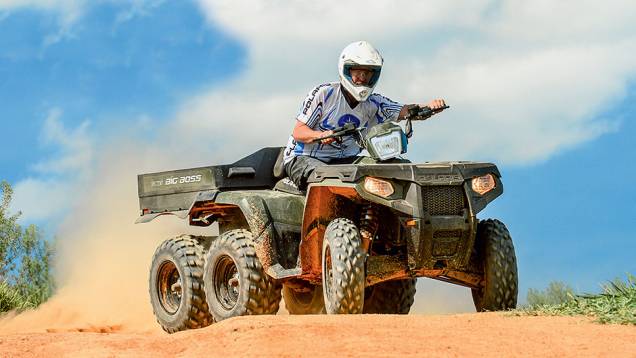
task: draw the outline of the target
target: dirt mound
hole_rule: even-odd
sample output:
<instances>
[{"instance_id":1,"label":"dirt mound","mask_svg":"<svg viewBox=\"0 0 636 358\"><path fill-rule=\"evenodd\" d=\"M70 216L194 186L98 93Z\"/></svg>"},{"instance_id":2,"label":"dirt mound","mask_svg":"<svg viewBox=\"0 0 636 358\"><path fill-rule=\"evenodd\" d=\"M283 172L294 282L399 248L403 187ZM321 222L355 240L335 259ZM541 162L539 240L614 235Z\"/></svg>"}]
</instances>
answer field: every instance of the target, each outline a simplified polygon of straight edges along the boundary
<instances>
[{"instance_id":1,"label":"dirt mound","mask_svg":"<svg viewBox=\"0 0 636 358\"><path fill-rule=\"evenodd\" d=\"M185 356L417 356L465 356L486 355L511 356L633 356L636 351L636 326L599 325L582 318L558 317L516 317L500 314L490 313L436 316L409 315L405 316L356 315L350 316L255 316L230 319L202 329L182 332L170 335L156 331L151 333L117 333L117 327L102 327L105 333L62 332L0 335L0 356L22 357L33 356L64 356L83 357L106 356L145 356L162 357Z\"/></svg>"}]
</instances>

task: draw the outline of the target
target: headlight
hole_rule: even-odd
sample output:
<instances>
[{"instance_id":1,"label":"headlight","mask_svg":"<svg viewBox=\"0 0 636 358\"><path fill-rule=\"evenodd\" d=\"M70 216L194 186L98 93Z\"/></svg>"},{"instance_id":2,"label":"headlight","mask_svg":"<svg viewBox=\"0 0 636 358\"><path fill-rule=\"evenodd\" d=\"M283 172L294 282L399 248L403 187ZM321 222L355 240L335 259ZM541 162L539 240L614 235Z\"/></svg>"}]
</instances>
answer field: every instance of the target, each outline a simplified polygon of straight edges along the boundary
<instances>
[{"instance_id":1,"label":"headlight","mask_svg":"<svg viewBox=\"0 0 636 358\"><path fill-rule=\"evenodd\" d=\"M472 186L472 190L482 195L490 191L495 188L496 183L493 174L486 174L486 175L478 177L473 178L471 182Z\"/></svg>"},{"instance_id":2,"label":"headlight","mask_svg":"<svg viewBox=\"0 0 636 358\"><path fill-rule=\"evenodd\" d=\"M396 157L402 153L402 149L401 132L395 131L386 135L378 136L370 138L370 142L373 148L377 154L380 160L385 160L391 158Z\"/></svg>"},{"instance_id":3,"label":"headlight","mask_svg":"<svg viewBox=\"0 0 636 358\"><path fill-rule=\"evenodd\" d=\"M366 177L364 184L364 189L370 193L383 197L388 197L394 193L394 188L390 182L371 177Z\"/></svg>"}]
</instances>

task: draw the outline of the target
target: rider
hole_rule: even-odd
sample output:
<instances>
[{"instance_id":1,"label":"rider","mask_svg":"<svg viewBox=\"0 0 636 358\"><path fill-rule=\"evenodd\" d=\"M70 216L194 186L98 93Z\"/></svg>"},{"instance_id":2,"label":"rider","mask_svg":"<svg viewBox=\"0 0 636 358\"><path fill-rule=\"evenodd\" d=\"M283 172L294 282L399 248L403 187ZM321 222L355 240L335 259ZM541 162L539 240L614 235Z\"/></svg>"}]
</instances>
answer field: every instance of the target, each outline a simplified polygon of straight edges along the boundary
<instances>
[{"instance_id":1,"label":"rider","mask_svg":"<svg viewBox=\"0 0 636 358\"><path fill-rule=\"evenodd\" d=\"M336 130L341 128L347 123L352 123L357 127L369 128L386 121L400 121L407 115L410 105L399 104L381 95L372 92L378 81L383 63L383 59L377 50L366 41L359 41L348 45L343 49L338 62L340 82L322 84L314 88L305 99L296 118L296 123L284 152L284 162L285 170L290 179L302 190L306 187L308 177L317 166L329 164L350 164L362 150L353 137L349 136L338 140L331 138L320 139L330 135ZM440 109L446 105L443 99L434 99L426 105L432 109Z\"/></svg>"}]
</instances>

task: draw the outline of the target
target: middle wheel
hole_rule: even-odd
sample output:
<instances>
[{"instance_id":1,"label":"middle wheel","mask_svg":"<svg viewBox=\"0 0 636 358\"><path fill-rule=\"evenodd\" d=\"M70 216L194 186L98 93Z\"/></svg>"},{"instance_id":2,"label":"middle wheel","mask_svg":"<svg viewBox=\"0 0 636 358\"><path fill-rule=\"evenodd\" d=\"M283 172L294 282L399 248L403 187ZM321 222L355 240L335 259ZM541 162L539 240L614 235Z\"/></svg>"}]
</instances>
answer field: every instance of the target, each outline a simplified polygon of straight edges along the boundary
<instances>
[{"instance_id":1,"label":"middle wheel","mask_svg":"<svg viewBox=\"0 0 636 358\"><path fill-rule=\"evenodd\" d=\"M287 311L291 314L295 315L316 314L321 314L325 313L325 305L323 299L323 291L321 285L313 286L300 290L294 288L287 285L283 285L283 297Z\"/></svg>"},{"instance_id":2,"label":"middle wheel","mask_svg":"<svg viewBox=\"0 0 636 358\"><path fill-rule=\"evenodd\" d=\"M217 322L231 317L247 315L276 314L279 308L279 303L281 299L281 286L265 274L253 246L252 235L248 230L238 229L225 232L213 241L208 252L204 270L204 277L206 298L211 314Z\"/></svg>"},{"instance_id":3,"label":"middle wheel","mask_svg":"<svg viewBox=\"0 0 636 358\"><path fill-rule=\"evenodd\" d=\"M359 230L350 219L338 218L330 222L326 229L322 249L322 276L325 307L328 314L359 314L363 312L364 300L365 276L364 263L365 252L362 247Z\"/></svg>"},{"instance_id":4,"label":"middle wheel","mask_svg":"<svg viewBox=\"0 0 636 358\"><path fill-rule=\"evenodd\" d=\"M364 313L373 314L408 314L414 302L414 298L416 291L416 285L417 279L411 278L407 279L381 282L365 289Z\"/></svg>"}]
</instances>

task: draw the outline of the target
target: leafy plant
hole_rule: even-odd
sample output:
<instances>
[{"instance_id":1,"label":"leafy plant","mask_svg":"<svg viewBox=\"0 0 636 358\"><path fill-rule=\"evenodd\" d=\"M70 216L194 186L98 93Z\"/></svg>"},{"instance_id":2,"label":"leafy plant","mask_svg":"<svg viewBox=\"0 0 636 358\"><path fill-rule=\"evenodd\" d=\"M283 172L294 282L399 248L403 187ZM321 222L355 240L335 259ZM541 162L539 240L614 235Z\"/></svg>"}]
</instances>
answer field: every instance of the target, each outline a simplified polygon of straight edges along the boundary
<instances>
[{"instance_id":1,"label":"leafy plant","mask_svg":"<svg viewBox=\"0 0 636 358\"><path fill-rule=\"evenodd\" d=\"M516 311L517 314L538 315L582 315L594 317L601 323L608 323L629 324L636 325L636 277L631 274L627 274L627 280L623 281L618 279L613 280L602 286L603 290L598 294L594 294L572 295L571 298L560 304L547 304L527 307Z\"/></svg>"},{"instance_id":2,"label":"leafy plant","mask_svg":"<svg viewBox=\"0 0 636 358\"><path fill-rule=\"evenodd\" d=\"M11 186L3 180L0 184L2 192L2 199L0 203L0 312L16 309L20 310L35 307L49 298L54 287L50 267L53 252L51 244L44 239L35 225L31 225L24 229L17 223L20 213L10 215L8 211L13 192Z\"/></svg>"},{"instance_id":3,"label":"leafy plant","mask_svg":"<svg viewBox=\"0 0 636 358\"><path fill-rule=\"evenodd\" d=\"M528 290L527 298L528 306L531 307L535 307L547 305L555 305L564 303L574 298L574 290L568 285L559 281L555 281L550 283L544 291L533 289L532 288Z\"/></svg>"}]
</instances>

